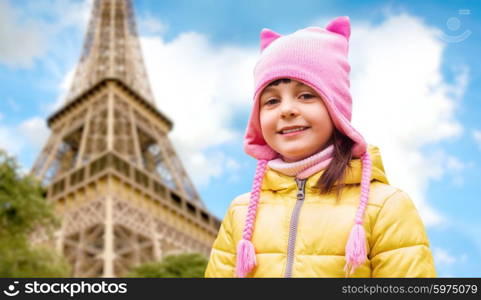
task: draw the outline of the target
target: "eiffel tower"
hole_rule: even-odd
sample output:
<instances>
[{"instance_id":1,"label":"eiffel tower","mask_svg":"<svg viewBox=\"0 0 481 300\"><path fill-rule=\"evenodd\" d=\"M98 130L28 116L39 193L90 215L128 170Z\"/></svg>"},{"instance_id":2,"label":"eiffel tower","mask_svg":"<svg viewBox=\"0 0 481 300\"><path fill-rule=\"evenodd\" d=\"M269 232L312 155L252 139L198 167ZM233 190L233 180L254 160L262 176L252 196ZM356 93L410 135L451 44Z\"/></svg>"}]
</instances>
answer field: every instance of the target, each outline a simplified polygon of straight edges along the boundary
<instances>
[{"instance_id":1,"label":"eiffel tower","mask_svg":"<svg viewBox=\"0 0 481 300\"><path fill-rule=\"evenodd\" d=\"M207 259L221 222L207 210L187 174L168 137L173 124L169 118L156 108L144 65L135 24L131 0L95 0L82 52L71 87L62 107L52 114L47 121L51 134L31 171L47 188L47 200L54 204L56 213L62 221L60 229L54 234L53 246L67 257L72 266L72 277L112 277L123 276L136 265L146 262L159 260L166 255L187 252L201 252Z\"/></svg>"}]
</instances>

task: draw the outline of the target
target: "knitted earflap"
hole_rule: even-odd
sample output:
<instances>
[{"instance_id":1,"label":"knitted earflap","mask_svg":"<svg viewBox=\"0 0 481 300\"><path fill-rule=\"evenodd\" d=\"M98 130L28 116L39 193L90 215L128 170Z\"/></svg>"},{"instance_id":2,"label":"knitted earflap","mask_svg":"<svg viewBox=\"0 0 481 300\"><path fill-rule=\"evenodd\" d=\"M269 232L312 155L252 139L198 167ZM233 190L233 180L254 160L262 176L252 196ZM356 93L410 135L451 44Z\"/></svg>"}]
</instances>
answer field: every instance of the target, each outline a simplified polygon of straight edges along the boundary
<instances>
[{"instance_id":1,"label":"knitted earflap","mask_svg":"<svg viewBox=\"0 0 481 300\"><path fill-rule=\"evenodd\" d=\"M366 239L366 234L363 225L363 217L368 201L370 187L372 163L369 153L367 151L361 156L362 166L361 192L360 203L356 212L355 223L352 229L345 247L345 251L346 263L344 269L346 273L346 277L353 274L356 268L363 264L367 258Z\"/></svg>"},{"instance_id":2,"label":"knitted earflap","mask_svg":"<svg viewBox=\"0 0 481 300\"><path fill-rule=\"evenodd\" d=\"M257 208L260 196L261 188L264 175L267 165L268 160L259 160L257 165L249 202L245 225L244 226L243 235L241 240L238 244L237 249L236 276L243 278L256 266L255 248L251 241L254 227L254 223L256 218Z\"/></svg>"}]
</instances>

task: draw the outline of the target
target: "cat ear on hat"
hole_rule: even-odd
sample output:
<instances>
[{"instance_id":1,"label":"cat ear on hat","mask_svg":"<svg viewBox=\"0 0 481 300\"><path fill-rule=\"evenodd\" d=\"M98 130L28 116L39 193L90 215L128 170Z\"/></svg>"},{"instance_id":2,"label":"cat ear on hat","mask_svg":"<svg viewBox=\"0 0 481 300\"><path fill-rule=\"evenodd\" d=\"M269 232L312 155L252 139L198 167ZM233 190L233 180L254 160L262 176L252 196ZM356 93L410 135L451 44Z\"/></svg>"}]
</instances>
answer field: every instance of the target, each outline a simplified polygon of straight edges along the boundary
<instances>
[{"instance_id":1,"label":"cat ear on hat","mask_svg":"<svg viewBox=\"0 0 481 300\"><path fill-rule=\"evenodd\" d=\"M333 20L326 26L326 30L339 34L343 35L348 41L350 36L351 31L350 26L350 21L349 17L345 16L341 16Z\"/></svg>"},{"instance_id":2,"label":"cat ear on hat","mask_svg":"<svg viewBox=\"0 0 481 300\"><path fill-rule=\"evenodd\" d=\"M265 28L261 30L260 37L261 43L260 47L261 52L275 40L281 36L280 34L273 31L269 29Z\"/></svg>"}]
</instances>

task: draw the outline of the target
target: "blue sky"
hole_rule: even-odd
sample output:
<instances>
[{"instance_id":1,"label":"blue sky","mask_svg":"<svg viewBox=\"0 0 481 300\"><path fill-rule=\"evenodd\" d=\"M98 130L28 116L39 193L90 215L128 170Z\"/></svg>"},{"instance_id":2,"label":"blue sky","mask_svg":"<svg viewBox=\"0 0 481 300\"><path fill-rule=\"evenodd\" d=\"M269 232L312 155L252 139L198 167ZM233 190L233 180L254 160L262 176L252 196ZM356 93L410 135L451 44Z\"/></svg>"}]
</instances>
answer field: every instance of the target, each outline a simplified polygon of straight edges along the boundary
<instances>
[{"instance_id":1,"label":"blue sky","mask_svg":"<svg viewBox=\"0 0 481 300\"><path fill-rule=\"evenodd\" d=\"M242 138L250 109L252 86L252 69L258 54L259 31L265 26L285 35L307 26L324 26L331 19L340 15L350 15L352 28L350 55L352 67L353 123L371 144L379 145L390 183L408 192L415 203L426 225L439 276L479 277L481 273L481 149L481 62L478 57L481 52L481 5L475 1L361 1L297 1L293 3L286 1L171 1L137 0L134 4L145 60L158 107L176 122L171 138L206 205L215 215L222 218L231 200L236 196L250 190L255 161L242 152ZM83 0L22 1L0 0L0 146L16 156L25 171L30 168L49 134L44 121L62 102L80 53L91 3Z\"/></svg>"}]
</instances>

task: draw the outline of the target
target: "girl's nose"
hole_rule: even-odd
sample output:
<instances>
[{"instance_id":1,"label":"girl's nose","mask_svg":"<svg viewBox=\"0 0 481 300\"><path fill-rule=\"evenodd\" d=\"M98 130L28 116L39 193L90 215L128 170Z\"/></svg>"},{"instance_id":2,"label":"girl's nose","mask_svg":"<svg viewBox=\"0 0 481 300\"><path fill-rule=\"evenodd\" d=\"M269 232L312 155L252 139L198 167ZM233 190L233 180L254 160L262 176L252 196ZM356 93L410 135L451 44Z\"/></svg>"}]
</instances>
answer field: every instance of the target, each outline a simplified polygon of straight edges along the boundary
<instances>
[{"instance_id":1,"label":"girl's nose","mask_svg":"<svg viewBox=\"0 0 481 300\"><path fill-rule=\"evenodd\" d=\"M281 108L281 117L284 118L295 117L300 114L299 113L299 112L295 105L293 105L293 103L289 101L284 101L284 102Z\"/></svg>"}]
</instances>

